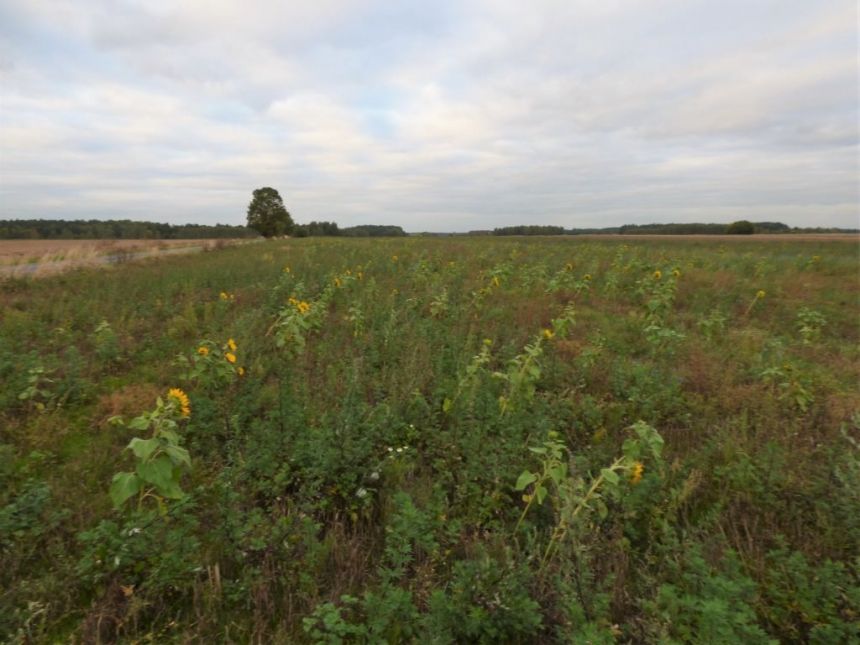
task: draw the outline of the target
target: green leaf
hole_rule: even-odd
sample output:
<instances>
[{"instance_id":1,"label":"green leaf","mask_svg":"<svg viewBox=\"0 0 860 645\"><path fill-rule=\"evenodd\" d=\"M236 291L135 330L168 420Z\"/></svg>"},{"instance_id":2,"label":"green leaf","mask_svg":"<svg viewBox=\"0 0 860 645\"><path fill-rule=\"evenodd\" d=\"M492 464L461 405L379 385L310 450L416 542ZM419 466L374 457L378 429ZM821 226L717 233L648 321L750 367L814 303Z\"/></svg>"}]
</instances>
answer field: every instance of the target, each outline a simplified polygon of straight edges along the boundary
<instances>
[{"instance_id":1,"label":"green leaf","mask_svg":"<svg viewBox=\"0 0 860 645\"><path fill-rule=\"evenodd\" d=\"M601 473L604 479L611 484L618 485L620 479L618 474L614 470L607 468L601 469Z\"/></svg>"},{"instance_id":2,"label":"green leaf","mask_svg":"<svg viewBox=\"0 0 860 645\"><path fill-rule=\"evenodd\" d=\"M109 493L115 508L120 508L125 501L140 491L143 482L135 473L121 472L114 475L110 488Z\"/></svg>"},{"instance_id":3,"label":"green leaf","mask_svg":"<svg viewBox=\"0 0 860 645\"><path fill-rule=\"evenodd\" d=\"M545 447L529 447L528 449L532 452L536 454L542 455L546 454L547 450Z\"/></svg>"},{"instance_id":4,"label":"green leaf","mask_svg":"<svg viewBox=\"0 0 860 645\"><path fill-rule=\"evenodd\" d=\"M173 499L180 499L184 495L178 484L178 473L174 468L170 458L166 455L161 455L149 462L138 464L136 471L139 477L148 483L152 484L160 495Z\"/></svg>"},{"instance_id":5,"label":"green leaf","mask_svg":"<svg viewBox=\"0 0 860 645\"><path fill-rule=\"evenodd\" d=\"M146 415L142 415L133 419L128 425L129 428L135 430L147 430L149 426L149 419Z\"/></svg>"},{"instance_id":6,"label":"green leaf","mask_svg":"<svg viewBox=\"0 0 860 645\"><path fill-rule=\"evenodd\" d=\"M160 442L155 438L144 440L136 437L131 440L128 447L138 459L144 461L148 460L158 447Z\"/></svg>"},{"instance_id":7,"label":"green leaf","mask_svg":"<svg viewBox=\"0 0 860 645\"><path fill-rule=\"evenodd\" d=\"M519 477L515 485L514 489L518 491L523 490L530 484L537 480L537 476L535 474L528 471L524 471Z\"/></svg>"},{"instance_id":8,"label":"green leaf","mask_svg":"<svg viewBox=\"0 0 860 645\"><path fill-rule=\"evenodd\" d=\"M547 494L547 490L544 486L540 485L536 487L535 493L539 505L541 505Z\"/></svg>"},{"instance_id":9,"label":"green leaf","mask_svg":"<svg viewBox=\"0 0 860 645\"><path fill-rule=\"evenodd\" d=\"M166 452L170 457L174 464L184 464L190 468L191 464L190 455L186 449L175 445L168 445L165 449Z\"/></svg>"},{"instance_id":10,"label":"green leaf","mask_svg":"<svg viewBox=\"0 0 860 645\"><path fill-rule=\"evenodd\" d=\"M608 510L605 503L599 497L594 501L597 507L597 511L600 518L602 520L606 518L608 514Z\"/></svg>"},{"instance_id":11,"label":"green leaf","mask_svg":"<svg viewBox=\"0 0 860 645\"><path fill-rule=\"evenodd\" d=\"M548 469L548 473L556 484L560 484L564 478L566 471L566 464L560 463L553 466Z\"/></svg>"},{"instance_id":12,"label":"green leaf","mask_svg":"<svg viewBox=\"0 0 860 645\"><path fill-rule=\"evenodd\" d=\"M443 402L443 412L447 413L451 410L453 403L451 399L447 398L445 398Z\"/></svg>"}]
</instances>

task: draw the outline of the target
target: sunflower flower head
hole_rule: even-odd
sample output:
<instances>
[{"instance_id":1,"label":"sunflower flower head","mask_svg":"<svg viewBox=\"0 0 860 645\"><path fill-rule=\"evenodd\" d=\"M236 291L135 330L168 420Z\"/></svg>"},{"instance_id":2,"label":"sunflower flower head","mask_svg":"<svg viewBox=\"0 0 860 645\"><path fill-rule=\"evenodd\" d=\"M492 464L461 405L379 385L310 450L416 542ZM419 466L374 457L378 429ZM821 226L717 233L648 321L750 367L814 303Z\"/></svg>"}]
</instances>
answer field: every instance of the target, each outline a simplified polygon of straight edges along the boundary
<instances>
[{"instance_id":1,"label":"sunflower flower head","mask_svg":"<svg viewBox=\"0 0 860 645\"><path fill-rule=\"evenodd\" d=\"M235 352L237 348L237 346L233 338L229 338L227 342L227 345L229 349L233 352Z\"/></svg>"},{"instance_id":2,"label":"sunflower flower head","mask_svg":"<svg viewBox=\"0 0 860 645\"><path fill-rule=\"evenodd\" d=\"M231 352L226 352L224 355L226 360L230 363L233 364L235 363L237 359L235 354Z\"/></svg>"},{"instance_id":3,"label":"sunflower flower head","mask_svg":"<svg viewBox=\"0 0 860 645\"><path fill-rule=\"evenodd\" d=\"M631 469L630 480L631 484L636 485L641 481L644 470L644 465L639 461L635 461Z\"/></svg>"},{"instance_id":4,"label":"sunflower flower head","mask_svg":"<svg viewBox=\"0 0 860 645\"><path fill-rule=\"evenodd\" d=\"M190 416L190 403L189 398L185 392L178 388L171 388L168 392L168 400L173 402L179 406L181 416L186 418Z\"/></svg>"},{"instance_id":5,"label":"sunflower flower head","mask_svg":"<svg viewBox=\"0 0 860 645\"><path fill-rule=\"evenodd\" d=\"M200 345L202 346L198 347L197 352L200 356L208 356L209 352L209 348L204 345Z\"/></svg>"},{"instance_id":6,"label":"sunflower flower head","mask_svg":"<svg viewBox=\"0 0 860 645\"><path fill-rule=\"evenodd\" d=\"M662 274L661 270L657 269L659 270L654 271L653 276L655 280L659 280L662 278Z\"/></svg>"},{"instance_id":7,"label":"sunflower flower head","mask_svg":"<svg viewBox=\"0 0 860 645\"><path fill-rule=\"evenodd\" d=\"M762 299L765 297L766 293L764 290L759 290L756 294L756 298L758 299Z\"/></svg>"},{"instance_id":8,"label":"sunflower flower head","mask_svg":"<svg viewBox=\"0 0 860 645\"><path fill-rule=\"evenodd\" d=\"M555 335L554 331L548 328L544 328L542 332L543 337L548 340L552 339Z\"/></svg>"}]
</instances>

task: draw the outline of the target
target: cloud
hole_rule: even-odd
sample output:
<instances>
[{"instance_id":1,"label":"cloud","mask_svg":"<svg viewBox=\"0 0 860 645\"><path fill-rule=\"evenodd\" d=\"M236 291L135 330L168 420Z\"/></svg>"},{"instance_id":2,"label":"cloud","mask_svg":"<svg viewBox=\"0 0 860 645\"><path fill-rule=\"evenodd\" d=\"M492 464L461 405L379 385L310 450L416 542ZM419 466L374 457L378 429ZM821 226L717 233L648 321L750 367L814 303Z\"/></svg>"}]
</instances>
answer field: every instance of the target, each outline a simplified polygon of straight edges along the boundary
<instances>
[{"instance_id":1,"label":"cloud","mask_svg":"<svg viewBox=\"0 0 860 645\"><path fill-rule=\"evenodd\" d=\"M655 221L770 219L798 225L858 226L858 107L856 6L852 2L682 2L678 0L519 3L498 1L385 3L326 0L317 3L217 2L156 3L30 0L4 3L0 15L0 217L131 217L161 220L241 223L253 188L277 186L297 220L334 219L342 225L371 222L399 223L409 230L464 230L527 222L588 226Z\"/></svg>"}]
</instances>

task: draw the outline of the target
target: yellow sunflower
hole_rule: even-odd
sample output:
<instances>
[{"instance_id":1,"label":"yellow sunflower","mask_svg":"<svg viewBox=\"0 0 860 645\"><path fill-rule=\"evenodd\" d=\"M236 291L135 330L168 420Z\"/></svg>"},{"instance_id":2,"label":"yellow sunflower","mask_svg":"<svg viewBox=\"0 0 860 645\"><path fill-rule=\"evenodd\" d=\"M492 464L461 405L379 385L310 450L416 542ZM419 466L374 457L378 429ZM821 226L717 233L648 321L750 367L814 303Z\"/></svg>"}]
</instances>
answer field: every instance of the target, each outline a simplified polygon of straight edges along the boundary
<instances>
[{"instance_id":1,"label":"yellow sunflower","mask_svg":"<svg viewBox=\"0 0 860 645\"><path fill-rule=\"evenodd\" d=\"M190 417L190 403L189 398L185 392L178 388L171 388L168 392L168 399L172 400L180 406L180 412L182 417Z\"/></svg>"}]
</instances>

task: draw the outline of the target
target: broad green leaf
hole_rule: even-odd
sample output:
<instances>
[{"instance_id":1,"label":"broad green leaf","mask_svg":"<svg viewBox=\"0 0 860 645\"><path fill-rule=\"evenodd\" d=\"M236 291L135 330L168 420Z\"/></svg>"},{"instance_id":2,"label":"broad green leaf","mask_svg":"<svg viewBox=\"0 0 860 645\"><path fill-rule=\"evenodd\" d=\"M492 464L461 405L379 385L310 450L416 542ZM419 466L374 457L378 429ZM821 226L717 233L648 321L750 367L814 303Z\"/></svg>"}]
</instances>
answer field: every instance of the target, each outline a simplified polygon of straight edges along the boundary
<instances>
[{"instance_id":1,"label":"broad green leaf","mask_svg":"<svg viewBox=\"0 0 860 645\"><path fill-rule=\"evenodd\" d=\"M114 475L110 488L109 493L115 508L119 508L128 499L139 492L143 482L135 473L121 472Z\"/></svg>"},{"instance_id":2,"label":"broad green leaf","mask_svg":"<svg viewBox=\"0 0 860 645\"><path fill-rule=\"evenodd\" d=\"M167 498L176 499L183 497L183 493L178 484L178 473L176 473L170 458L165 455L161 455L150 462L139 464L136 469L137 474L145 481L153 485L159 494Z\"/></svg>"},{"instance_id":3,"label":"broad green leaf","mask_svg":"<svg viewBox=\"0 0 860 645\"><path fill-rule=\"evenodd\" d=\"M519 477L516 483L514 488L518 491L523 490L530 484L537 480L537 476L535 474L528 471L524 471Z\"/></svg>"},{"instance_id":4,"label":"broad green leaf","mask_svg":"<svg viewBox=\"0 0 860 645\"><path fill-rule=\"evenodd\" d=\"M547 494L547 490L544 486L540 485L536 487L535 494L537 498L538 504L542 504L542 503L545 498Z\"/></svg>"},{"instance_id":5,"label":"broad green leaf","mask_svg":"<svg viewBox=\"0 0 860 645\"><path fill-rule=\"evenodd\" d=\"M188 451L184 448L174 445L168 445L165 449L166 452L170 457L174 464L184 464L191 468L191 460Z\"/></svg>"},{"instance_id":6,"label":"broad green leaf","mask_svg":"<svg viewBox=\"0 0 860 645\"><path fill-rule=\"evenodd\" d=\"M158 447L160 442L155 438L145 440L138 438L133 438L128 446L137 458L143 461L148 460Z\"/></svg>"},{"instance_id":7,"label":"broad green leaf","mask_svg":"<svg viewBox=\"0 0 860 645\"><path fill-rule=\"evenodd\" d=\"M560 463L549 468L548 471L554 482L558 485L563 480L566 473L566 464Z\"/></svg>"},{"instance_id":8,"label":"broad green leaf","mask_svg":"<svg viewBox=\"0 0 860 645\"><path fill-rule=\"evenodd\" d=\"M135 430L147 430L149 426L149 419L145 416L138 416L131 421L128 425L129 428Z\"/></svg>"},{"instance_id":9,"label":"broad green leaf","mask_svg":"<svg viewBox=\"0 0 860 645\"><path fill-rule=\"evenodd\" d=\"M546 454L547 450L545 447L529 447L528 449L533 453L541 455Z\"/></svg>"},{"instance_id":10,"label":"broad green leaf","mask_svg":"<svg viewBox=\"0 0 860 645\"><path fill-rule=\"evenodd\" d=\"M615 471L607 468L601 469L601 473L605 480L611 484L616 485L620 482L619 475Z\"/></svg>"}]
</instances>

